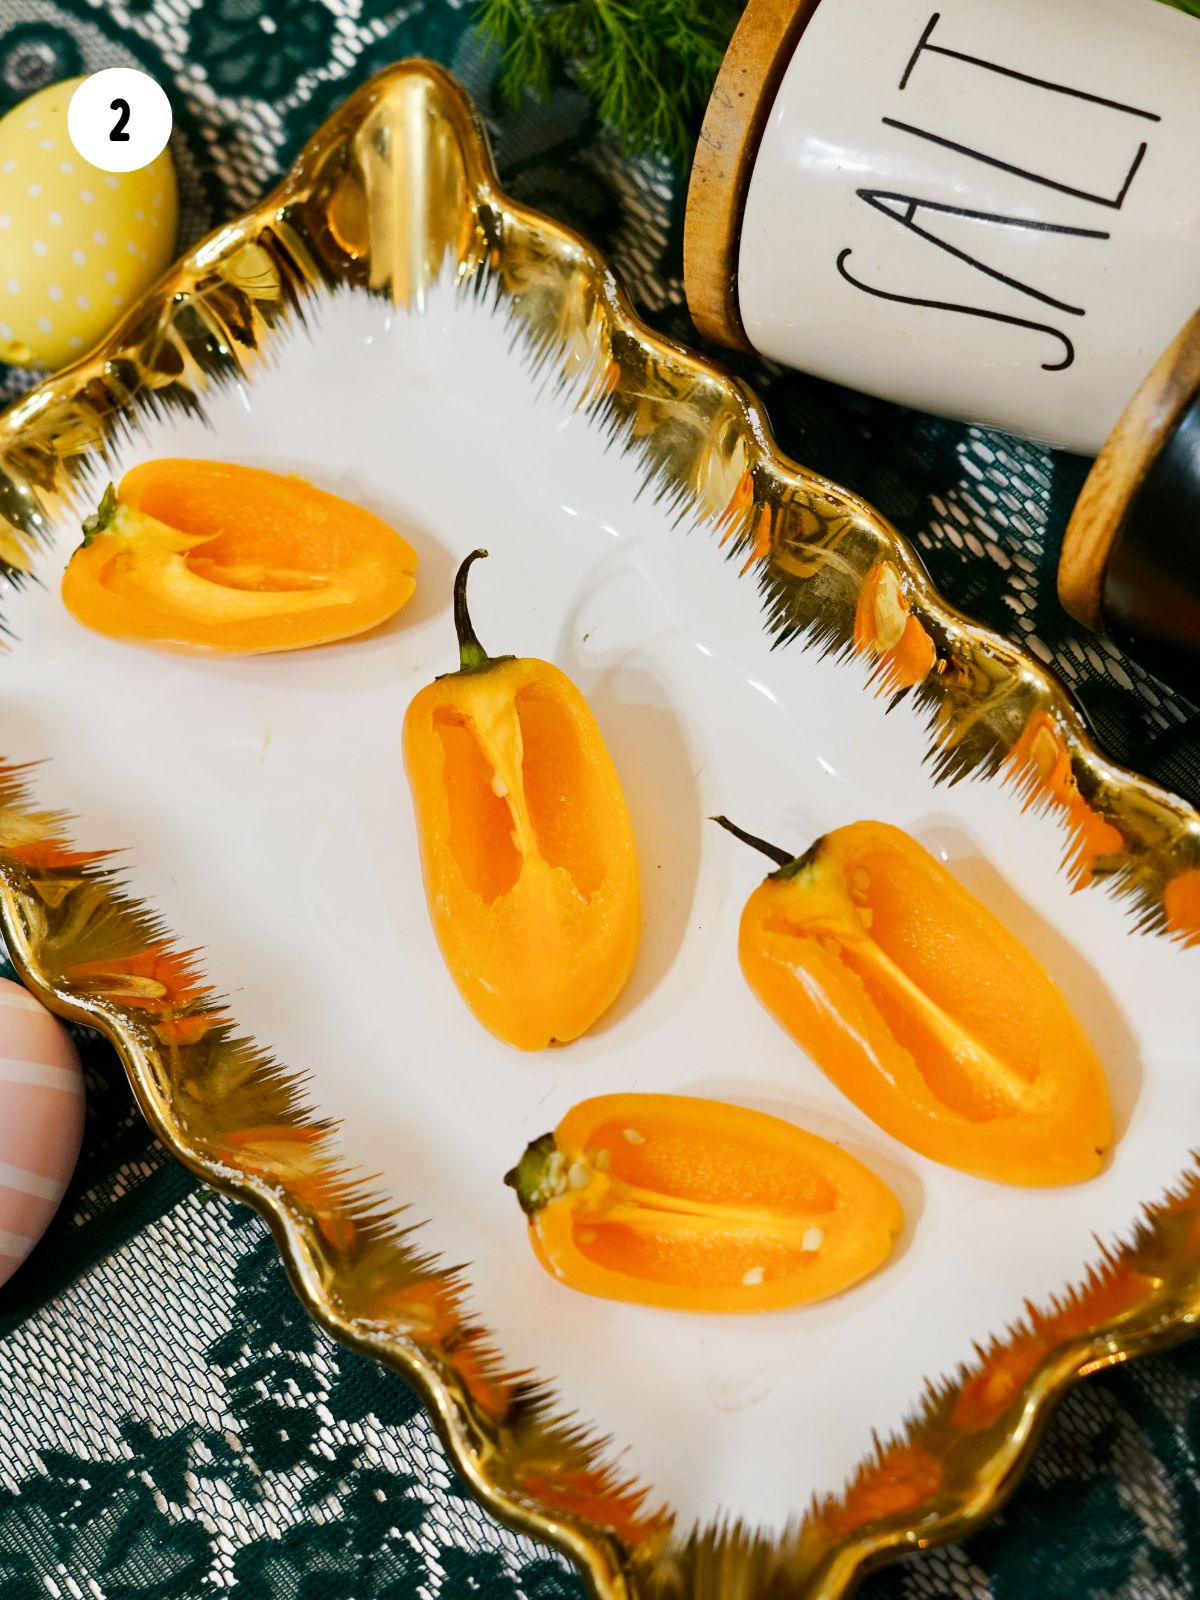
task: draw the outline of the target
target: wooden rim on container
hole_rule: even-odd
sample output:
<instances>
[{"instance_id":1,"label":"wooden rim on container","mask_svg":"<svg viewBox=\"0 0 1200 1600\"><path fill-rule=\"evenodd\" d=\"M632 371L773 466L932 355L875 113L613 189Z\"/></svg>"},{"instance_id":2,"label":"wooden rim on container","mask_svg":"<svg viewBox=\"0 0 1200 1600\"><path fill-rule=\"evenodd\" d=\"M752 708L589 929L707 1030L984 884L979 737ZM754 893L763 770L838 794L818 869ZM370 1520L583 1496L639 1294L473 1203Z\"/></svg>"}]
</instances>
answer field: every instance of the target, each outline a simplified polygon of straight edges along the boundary
<instances>
[{"instance_id":1,"label":"wooden rim on container","mask_svg":"<svg viewBox=\"0 0 1200 1600\"><path fill-rule=\"evenodd\" d=\"M1076 502L1065 533L1058 568L1058 593L1065 610L1094 631L1102 630L1104 576L1110 550L1153 463L1200 388L1200 310L1188 322L1159 359L1120 416L1097 457Z\"/></svg>"},{"instance_id":2,"label":"wooden rim on container","mask_svg":"<svg viewBox=\"0 0 1200 1600\"><path fill-rule=\"evenodd\" d=\"M705 114L689 180L684 221L684 281L689 310L699 330L720 343L751 350L738 308L737 263L746 197L760 140L782 79L798 41L820 0L749 0L721 65Z\"/></svg>"}]
</instances>

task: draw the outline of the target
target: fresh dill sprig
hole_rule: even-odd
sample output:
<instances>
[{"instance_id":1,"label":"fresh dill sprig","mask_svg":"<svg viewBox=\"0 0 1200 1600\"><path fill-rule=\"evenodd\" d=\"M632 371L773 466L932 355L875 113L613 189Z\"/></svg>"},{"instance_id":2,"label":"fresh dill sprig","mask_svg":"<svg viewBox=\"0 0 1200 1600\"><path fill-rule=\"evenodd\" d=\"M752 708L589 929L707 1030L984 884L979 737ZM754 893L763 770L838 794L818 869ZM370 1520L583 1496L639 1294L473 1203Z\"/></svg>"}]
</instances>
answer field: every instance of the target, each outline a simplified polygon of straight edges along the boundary
<instances>
[{"instance_id":1,"label":"fresh dill sprig","mask_svg":"<svg viewBox=\"0 0 1200 1600\"><path fill-rule=\"evenodd\" d=\"M589 0L480 0L480 24L503 49L500 89L512 101L528 90L543 97L549 94L556 69L561 68L592 101L600 118L632 155L661 154L683 169L690 163L703 112L745 0Z\"/></svg>"}]
</instances>

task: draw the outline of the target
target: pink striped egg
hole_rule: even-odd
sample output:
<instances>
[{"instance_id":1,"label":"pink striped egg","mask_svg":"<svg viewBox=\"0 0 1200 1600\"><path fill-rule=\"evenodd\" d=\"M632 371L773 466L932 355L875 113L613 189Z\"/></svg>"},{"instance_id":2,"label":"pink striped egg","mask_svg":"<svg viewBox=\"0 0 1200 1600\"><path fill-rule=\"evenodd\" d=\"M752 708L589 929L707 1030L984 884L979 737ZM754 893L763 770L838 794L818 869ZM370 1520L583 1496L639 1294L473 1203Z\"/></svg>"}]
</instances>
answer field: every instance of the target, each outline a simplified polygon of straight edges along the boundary
<instances>
[{"instance_id":1,"label":"pink striped egg","mask_svg":"<svg viewBox=\"0 0 1200 1600\"><path fill-rule=\"evenodd\" d=\"M44 1232L59 1205L78 1156L84 1122L84 1088L79 1059L66 1027L20 986L0 978L0 1285L12 1275Z\"/></svg>"}]
</instances>

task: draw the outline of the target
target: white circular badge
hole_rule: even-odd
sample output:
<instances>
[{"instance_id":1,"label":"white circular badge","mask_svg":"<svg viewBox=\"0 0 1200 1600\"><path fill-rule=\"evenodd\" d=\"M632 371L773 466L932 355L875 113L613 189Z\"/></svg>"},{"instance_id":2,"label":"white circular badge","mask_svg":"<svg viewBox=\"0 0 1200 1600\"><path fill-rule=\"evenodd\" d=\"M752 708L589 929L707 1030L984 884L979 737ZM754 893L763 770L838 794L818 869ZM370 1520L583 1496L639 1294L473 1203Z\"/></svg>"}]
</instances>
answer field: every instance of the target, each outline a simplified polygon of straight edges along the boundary
<instances>
[{"instance_id":1,"label":"white circular badge","mask_svg":"<svg viewBox=\"0 0 1200 1600\"><path fill-rule=\"evenodd\" d=\"M120 67L101 70L86 78L75 91L68 106L68 133L79 155L92 166L112 173L136 171L148 165L163 151L170 136L173 121L170 101L157 80L138 70Z\"/></svg>"}]
</instances>

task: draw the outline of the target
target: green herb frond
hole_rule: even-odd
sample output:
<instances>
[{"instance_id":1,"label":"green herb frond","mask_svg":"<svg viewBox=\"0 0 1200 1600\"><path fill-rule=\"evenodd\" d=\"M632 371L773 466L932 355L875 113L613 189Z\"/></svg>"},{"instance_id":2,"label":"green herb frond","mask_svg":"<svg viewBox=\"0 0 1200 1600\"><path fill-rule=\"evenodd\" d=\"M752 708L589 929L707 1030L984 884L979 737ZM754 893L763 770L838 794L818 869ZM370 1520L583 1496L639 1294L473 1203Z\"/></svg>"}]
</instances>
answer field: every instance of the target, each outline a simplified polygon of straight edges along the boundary
<instances>
[{"instance_id":1,"label":"green herb frond","mask_svg":"<svg viewBox=\"0 0 1200 1600\"><path fill-rule=\"evenodd\" d=\"M557 68L561 68L595 104L598 116L632 155L662 154L681 167L690 161L705 106L742 7L742 0L708 0L697 6L688 0L480 0L481 26L504 50L500 81L503 93L513 101L527 91L543 97L549 92Z\"/></svg>"}]
</instances>

